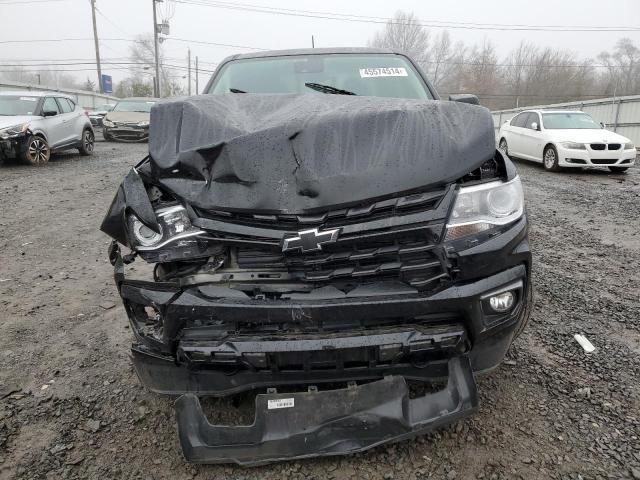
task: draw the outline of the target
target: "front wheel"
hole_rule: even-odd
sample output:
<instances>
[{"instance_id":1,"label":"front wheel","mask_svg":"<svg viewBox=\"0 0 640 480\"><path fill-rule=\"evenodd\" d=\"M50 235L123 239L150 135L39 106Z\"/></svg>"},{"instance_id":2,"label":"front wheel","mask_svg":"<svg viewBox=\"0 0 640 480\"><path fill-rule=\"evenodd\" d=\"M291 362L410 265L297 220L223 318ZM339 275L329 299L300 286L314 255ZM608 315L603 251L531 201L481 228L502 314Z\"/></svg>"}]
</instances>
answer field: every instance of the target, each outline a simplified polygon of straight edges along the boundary
<instances>
[{"instance_id":1,"label":"front wheel","mask_svg":"<svg viewBox=\"0 0 640 480\"><path fill-rule=\"evenodd\" d=\"M46 140L40 136L32 135L27 141L25 150L22 155L22 160L27 163L33 165L44 165L50 160L50 149Z\"/></svg>"},{"instance_id":2,"label":"front wheel","mask_svg":"<svg viewBox=\"0 0 640 480\"><path fill-rule=\"evenodd\" d=\"M623 173L627 171L629 167L620 167L610 166L609 169L612 173Z\"/></svg>"},{"instance_id":3,"label":"front wheel","mask_svg":"<svg viewBox=\"0 0 640 480\"><path fill-rule=\"evenodd\" d=\"M558 163L558 156L556 148L553 146L549 146L544 150L543 157L543 162L545 170L556 172L560 170Z\"/></svg>"},{"instance_id":4,"label":"front wheel","mask_svg":"<svg viewBox=\"0 0 640 480\"><path fill-rule=\"evenodd\" d=\"M81 155L85 156L89 156L93 154L95 141L94 132L90 129L86 128L82 134L81 144L78 149Z\"/></svg>"}]
</instances>

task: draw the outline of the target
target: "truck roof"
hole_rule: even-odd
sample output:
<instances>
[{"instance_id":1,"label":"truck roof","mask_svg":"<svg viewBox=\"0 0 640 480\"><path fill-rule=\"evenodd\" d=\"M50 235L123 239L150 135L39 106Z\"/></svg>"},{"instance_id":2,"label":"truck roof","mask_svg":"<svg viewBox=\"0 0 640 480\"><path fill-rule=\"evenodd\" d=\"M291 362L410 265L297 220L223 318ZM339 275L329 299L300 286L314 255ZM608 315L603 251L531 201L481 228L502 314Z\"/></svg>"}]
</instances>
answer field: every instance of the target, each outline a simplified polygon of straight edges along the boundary
<instances>
[{"instance_id":1,"label":"truck roof","mask_svg":"<svg viewBox=\"0 0 640 480\"><path fill-rule=\"evenodd\" d=\"M232 55L224 59L221 63L225 63L231 60L253 58L259 58L281 56L315 55L328 54L396 54L405 55L402 51L384 48L360 47L335 47L331 48L311 48L295 49L258 51L249 53Z\"/></svg>"}]
</instances>

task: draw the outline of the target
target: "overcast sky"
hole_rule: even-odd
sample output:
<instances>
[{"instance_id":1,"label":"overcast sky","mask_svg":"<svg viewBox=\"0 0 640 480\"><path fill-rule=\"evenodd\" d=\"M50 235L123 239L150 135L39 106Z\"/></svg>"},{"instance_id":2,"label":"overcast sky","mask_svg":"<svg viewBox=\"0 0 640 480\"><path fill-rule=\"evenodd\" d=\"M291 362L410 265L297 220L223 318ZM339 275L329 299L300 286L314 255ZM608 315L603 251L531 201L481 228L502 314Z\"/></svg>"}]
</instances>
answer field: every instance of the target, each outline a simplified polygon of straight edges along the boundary
<instances>
[{"instance_id":1,"label":"overcast sky","mask_svg":"<svg viewBox=\"0 0 640 480\"><path fill-rule=\"evenodd\" d=\"M271 49L310 47L312 33L318 47L339 46L363 46L382 25L378 24L269 14L199 5L176 3L174 16L170 21L171 33L163 48L173 64L186 65L187 48L191 46L192 56L198 55L203 69L211 70L225 56L250 50L239 48L204 45L176 40L186 39ZM472 22L476 24L594 26L639 27L640 23L640 0L449 0L445 1L375 0L360 1L242 0L241 3L269 7L382 17L391 17L397 9L415 12L423 22ZM92 38L90 0L0 0L0 41L73 38ZM453 40L461 40L469 44L487 39L495 44L501 56L523 39L542 45L569 49L584 57L593 57L603 50L611 49L619 37L628 36L640 46L640 31L626 32L564 32L480 30L448 28ZM152 0L97 0L97 6L103 14L97 17L103 61L125 61L128 56L128 42L113 39L132 38L137 34L152 32ZM0 62L5 64L18 60L50 61L55 60L91 61L95 58L93 40L69 42L15 44L0 42ZM111 73L117 82L130 74L121 67L105 65L102 73ZM95 71L72 72L80 78L96 77ZM204 72L200 78L200 86L204 84L210 73ZM87 65L62 67L70 69L91 68ZM214 0L195 0L201 3L210 3ZM160 4L159 11L167 7Z\"/></svg>"}]
</instances>

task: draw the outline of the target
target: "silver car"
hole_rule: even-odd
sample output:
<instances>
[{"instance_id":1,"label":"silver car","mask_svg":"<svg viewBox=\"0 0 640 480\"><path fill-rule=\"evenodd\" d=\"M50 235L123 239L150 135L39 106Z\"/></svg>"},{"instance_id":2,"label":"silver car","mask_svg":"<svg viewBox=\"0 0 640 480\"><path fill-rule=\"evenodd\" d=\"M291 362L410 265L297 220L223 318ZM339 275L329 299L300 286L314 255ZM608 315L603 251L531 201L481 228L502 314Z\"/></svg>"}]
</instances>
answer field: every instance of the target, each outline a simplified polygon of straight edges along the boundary
<instances>
[{"instance_id":1,"label":"silver car","mask_svg":"<svg viewBox=\"0 0 640 480\"><path fill-rule=\"evenodd\" d=\"M78 149L81 155L92 155L94 150L94 132L89 118L82 107L76 104L73 98L56 92L20 92L9 91L0 93L0 164L7 158L18 158L29 164L43 164L48 162L51 154L63 150Z\"/></svg>"}]
</instances>

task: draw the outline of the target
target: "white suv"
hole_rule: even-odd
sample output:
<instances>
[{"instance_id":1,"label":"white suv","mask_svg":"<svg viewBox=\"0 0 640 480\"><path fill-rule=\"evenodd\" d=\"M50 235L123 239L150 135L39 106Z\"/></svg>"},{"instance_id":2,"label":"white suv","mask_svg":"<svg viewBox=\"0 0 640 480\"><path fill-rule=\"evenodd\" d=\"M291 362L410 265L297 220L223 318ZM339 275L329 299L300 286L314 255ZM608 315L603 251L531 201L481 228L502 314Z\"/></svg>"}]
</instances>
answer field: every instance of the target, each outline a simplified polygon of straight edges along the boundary
<instances>
[{"instance_id":1,"label":"white suv","mask_svg":"<svg viewBox=\"0 0 640 480\"><path fill-rule=\"evenodd\" d=\"M30 164L43 164L49 161L50 153L70 149L78 149L81 155L92 155L94 148L94 132L89 119L82 107L78 106L72 98L56 92L18 92L9 91L0 93L0 164L6 158L18 158Z\"/></svg>"},{"instance_id":2,"label":"white suv","mask_svg":"<svg viewBox=\"0 0 640 480\"><path fill-rule=\"evenodd\" d=\"M606 166L613 172L624 172L634 164L637 152L635 146L628 138L607 130L590 116L582 111L560 111L531 110L522 112L501 126L499 134L499 148L510 156L543 163L546 170L557 171L564 167Z\"/></svg>"}]
</instances>

